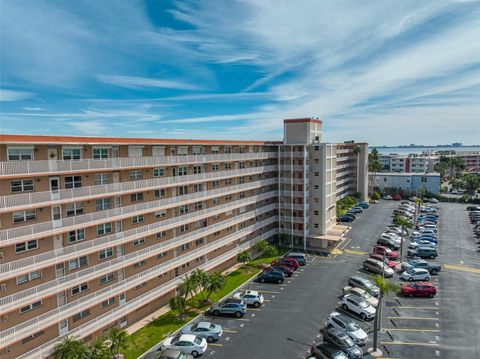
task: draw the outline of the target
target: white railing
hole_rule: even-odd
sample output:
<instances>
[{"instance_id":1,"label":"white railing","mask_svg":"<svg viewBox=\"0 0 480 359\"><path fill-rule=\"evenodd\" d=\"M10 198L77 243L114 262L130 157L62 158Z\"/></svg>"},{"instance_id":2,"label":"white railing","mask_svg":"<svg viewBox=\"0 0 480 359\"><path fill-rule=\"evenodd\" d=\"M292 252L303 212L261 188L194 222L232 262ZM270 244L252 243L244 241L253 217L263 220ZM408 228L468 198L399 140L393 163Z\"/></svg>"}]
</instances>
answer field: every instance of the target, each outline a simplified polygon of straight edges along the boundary
<instances>
[{"instance_id":1,"label":"white railing","mask_svg":"<svg viewBox=\"0 0 480 359\"><path fill-rule=\"evenodd\" d=\"M288 165L280 165L280 170L285 171L294 171L307 172L310 170L309 165L304 166L302 165L292 165L294 166Z\"/></svg>"},{"instance_id":2,"label":"white railing","mask_svg":"<svg viewBox=\"0 0 480 359\"><path fill-rule=\"evenodd\" d=\"M92 333L104 328L107 325L125 316L149 302L158 298L166 294L172 290L182 281L184 276L196 269L201 268L208 271L216 267L226 261L236 256L242 251L249 248L260 240L267 239L278 233L278 229L273 229L261 235L201 265L159 287L155 288L148 292L124 304L114 308L110 311L86 323L71 330L63 336L54 339L35 348L35 349L20 356L16 359L42 359L51 355L54 347L59 341L63 337L67 335L70 337L85 337Z\"/></svg>"},{"instance_id":3,"label":"white railing","mask_svg":"<svg viewBox=\"0 0 480 359\"><path fill-rule=\"evenodd\" d=\"M72 189L64 189L54 192L50 191L27 193L29 194L19 194L0 197L0 213L4 212L8 212L34 206L37 207L58 205L75 201L83 201L101 197L127 194L142 191L155 190L174 186L191 184L240 176L244 176L266 172L277 171L278 167L275 164L270 166L262 166L216 172L212 172L182 176L169 177L107 184L107 185L90 186Z\"/></svg>"},{"instance_id":4,"label":"white railing","mask_svg":"<svg viewBox=\"0 0 480 359\"><path fill-rule=\"evenodd\" d=\"M212 251L230 243L238 239L256 229L261 228L278 220L275 216L246 228L226 237L208 244L196 250L177 257L171 260L127 278L108 287L98 290L91 294L74 301L31 319L23 322L16 326L0 332L0 347L4 347L15 342L20 339L37 332L55 323L68 318L79 312L130 289L141 283L154 278L161 274L169 271L181 264L207 254Z\"/></svg>"},{"instance_id":5,"label":"white railing","mask_svg":"<svg viewBox=\"0 0 480 359\"><path fill-rule=\"evenodd\" d=\"M303 230L299 230L287 228L282 228L279 230L283 233L290 234L303 237L304 236L304 232ZM308 237L309 232L307 229L306 234Z\"/></svg>"},{"instance_id":6,"label":"white railing","mask_svg":"<svg viewBox=\"0 0 480 359\"><path fill-rule=\"evenodd\" d=\"M265 199L276 197L276 191L271 191L262 194L249 197L222 205L208 208L168 219L140 227L91 240L85 241L78 244L59 248L54 250L0 265L0 280L4 280L16 276L73 259L111 247L131 242L136 239L150 236L156 234L159 230L163 231L180 226L181 224L193 222L218 214L223 213L228 210L242 207L257 203Z\"/></svg>"},{"instance_id":7,"label":"white railing","mask_svg":"<svg viewBox=\"0 0 480 359\"><path fill-rule=\"evenodd\" d=\"M296 184L304 184L304 179L302 178L293 178L281 176L279 180L280 183L291 184L291 183ZM309 179L307 178L306 177L305 181L308 186L309 183Z\"/></svg>"},{"instance_id":8,"label":"white railing","mask_svg":"<svg viewBox=\"0 0 480 359\"><path fill-rule=\"evenodd\" d=\"M310 209L309 208L309 204L293 204L285 202L284 203L280 203L280 208L285 209L306 210Z\"/></svg>"},{"instance_id":9,"label":"white railing","mask_svg":"<svg viewBox=\"0 0 480 359\"><path fill-rule=\"evenodd\" d=\"M282 215L281 218L282 222L287 222L300 223L304 223L308 224L309 222L309 217L306 217L305 219L302 217L294 216Z\"/></svg>"},{"instance_id":10,"label":"white railing","mask_svg":"<svg viewBox=\"0 0 480 359\"><path fill-rule=\"evenodd\" d=\"M280 156L286 158L294 157L296 158L301 157L302 159L305 155L304 152L280 152ZM306 155L308 158L308 151Z\"/></svg>"},{"instance_id":11,"label":"white railing","mask_svg":"<svg viewBox=\"0 0 480 359\"><path fill-rule=\"evenodd\" d=\"M268 179L250 182L245 184L237 185L205 191L153 201L145 202L139 204L116 208L109 210L71 217L65 218L58 221L48 221L26 226L0 231L0 245L8 245L24 241L53 235L86 227L131 217L135 215L143 214L162 209L165 209L215 197L219 195L225 195L245 191L250 189L273 184L277 182L275 178Z\"/></svg>"},{"instance_id":12,"label":"white railing","mask_svg":"<svg viewBox=\"0 0 480 359\"><path fill-rule=\"evenodd\" d=\"M295 191L281 190L280 193L282 196L291 197L309 197L309 191L304 191L306 192L300 191Z\"/></svg>"},{"instance_id":13,"label":"white railing","mask_svg":"<svg viewBox=\"0 0 480 359\"><path fill-rule=\"evenodd\" d=\"M254 160L277 158L277 152L262 152L258 153L243 153L221 154L210 154L179 156L161 156L99 159L68 160L24 161L18 161L0 162L0 177L5 176L11 177L14 176L37 175L48 175L64 173L72 173L84 171L91 171L108 169L115 170L119 170L127 168L140 168L145 167L168 166L203 163Z\"/></svg>"}]
</instances>

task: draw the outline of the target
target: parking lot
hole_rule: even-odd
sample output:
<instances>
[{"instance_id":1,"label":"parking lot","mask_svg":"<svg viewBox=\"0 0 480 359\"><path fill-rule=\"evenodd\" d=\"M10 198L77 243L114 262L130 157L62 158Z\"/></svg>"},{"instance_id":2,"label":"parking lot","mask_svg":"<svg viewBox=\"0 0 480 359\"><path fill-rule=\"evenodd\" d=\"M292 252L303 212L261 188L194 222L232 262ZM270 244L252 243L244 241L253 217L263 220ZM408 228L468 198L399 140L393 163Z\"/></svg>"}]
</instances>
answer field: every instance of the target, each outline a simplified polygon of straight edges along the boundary
<instances>
[{"instance_id":1,"label":"parking lot","mask_svg":"<svg viewBox=\"0 0 480 359\"><path fill-rule=\"evenodd\" d=\"M308 265L300 268L281 285L251 282L246 284L243 289L252 289L261 292L265 298L265 304L259 308L248 308L247 313L243 318L205 316L201 318L223 326L224 334L218 342L211 343L203 357L236 359L245 358L307 358L312 342L321 340L319 330L324 327L328 315L335 310L343 312L338 306L343 289L349 277L356 274L367 276L361 269L362 262L367 257L379 235L391 221L392 212L400 203L389 201L382 201L371 207L358 217L344 242L339 246L338 255L332 258L310 255ZM480 332L480 303L480 270L479 257L466 215L465 206L453 204L439 204L440 209L439 236L439 258L435 261L442 264L442 271L430 280L439 288L436 298L406 298L393 294L386 298L384 312L382 317L383 329L379 336L380 347L384 358L452 358L456 357L478 359ZM369 335L369 343L362 348L365 352L372 344L372 322L364 322L350 314ZM399 282L398 273L391 280Z\"/></svg>"}]
</instances>

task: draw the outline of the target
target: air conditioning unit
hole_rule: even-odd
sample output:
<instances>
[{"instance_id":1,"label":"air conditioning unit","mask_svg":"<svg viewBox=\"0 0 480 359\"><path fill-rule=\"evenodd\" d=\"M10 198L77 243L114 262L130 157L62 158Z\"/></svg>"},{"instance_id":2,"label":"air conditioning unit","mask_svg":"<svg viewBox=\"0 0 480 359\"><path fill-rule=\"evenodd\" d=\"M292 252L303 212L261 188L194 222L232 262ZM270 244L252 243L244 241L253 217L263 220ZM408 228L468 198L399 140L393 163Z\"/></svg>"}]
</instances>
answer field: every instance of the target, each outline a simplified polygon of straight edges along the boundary
<instances>
[{"instance_id":1,"label":"air conditioning unit","mask_svg":"<svg viewBox=\"0 0 480 359\"><path fill-rule=\"evenodd\" d=\"M2 292L6 292L7 288L6 283L1 283L0 286L0 291Z\"/></svg>"}]
</instances>

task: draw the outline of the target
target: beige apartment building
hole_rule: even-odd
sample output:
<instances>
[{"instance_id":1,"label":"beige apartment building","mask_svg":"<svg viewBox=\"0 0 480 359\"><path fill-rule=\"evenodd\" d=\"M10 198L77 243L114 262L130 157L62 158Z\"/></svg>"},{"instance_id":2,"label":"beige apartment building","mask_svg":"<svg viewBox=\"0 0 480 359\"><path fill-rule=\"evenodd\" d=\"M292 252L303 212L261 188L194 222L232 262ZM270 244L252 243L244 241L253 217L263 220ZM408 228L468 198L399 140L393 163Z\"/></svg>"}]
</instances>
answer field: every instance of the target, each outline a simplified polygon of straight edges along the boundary
<instances>
[{"instance_id":1,"label":"beige apartment building","mask_svg":"<svg viewBox=\"0 0 480 359\"><path fill-rule=\"evenodd\" d=\"M365 200L367 193L367 167L368 145L363 143L322 144L322 124L320 120L308 118L284 121L285 133L283 142L181 140L13 135L0 136L0 358L48 358L59 337L67 335L89 340L115 326L126 328L168 303L185 274L199 267L211 272L223 270L233 265L239 252L248 249L258 241L283 239L293 246L312 250L329 248L338 243L346 229L335 224L335 204L338 199L358 191Z\"/></svg>"}]
</instances>

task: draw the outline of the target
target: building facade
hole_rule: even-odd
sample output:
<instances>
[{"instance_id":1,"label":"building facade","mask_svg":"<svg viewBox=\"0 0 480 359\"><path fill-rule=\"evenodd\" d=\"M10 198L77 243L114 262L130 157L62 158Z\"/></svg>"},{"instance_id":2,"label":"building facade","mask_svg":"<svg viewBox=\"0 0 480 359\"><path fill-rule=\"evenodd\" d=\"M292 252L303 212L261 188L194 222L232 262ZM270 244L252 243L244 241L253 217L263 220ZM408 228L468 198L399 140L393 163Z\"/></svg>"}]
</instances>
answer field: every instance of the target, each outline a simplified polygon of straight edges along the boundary
<instances>
[{"instance_id":1,"label":"building facade","mask_svg":"<svg viewBox=\"0 0 480 359\"><path fill-rule=\"evenodd\" d=\"M259 240L273 240L281 236L292 245L306 249L325 248L339 241L345 229L335 223L335 203L341 197L359 192L364 199L367 194L367 144L327 144L321 142L322 124L318 119L285 120L285 137L283 142L250 141L222 141L2 135L0 147L0 352L3 359L49 357L59 337L67 335L88 340L103 333L113 326L124 328L138 321L168 303L185 274L198 268L210 271L220 271L233 265L239 252L247 250Z\"/></svg>"},{"instance_id":2,"label":"building facade","mask_svg":"<svg viewBox=\"0 0 480 359\"><path fill-rule=\"evenodd\" d=\"M377 172L375 173L370 173L369 175L374 187L382 191L386 188L390 188L406 190L416 192L421 189L423 189L431 193L437 194L440 193L441 181L439 173L393 173Z\"/></svg>"}]
</instances>

